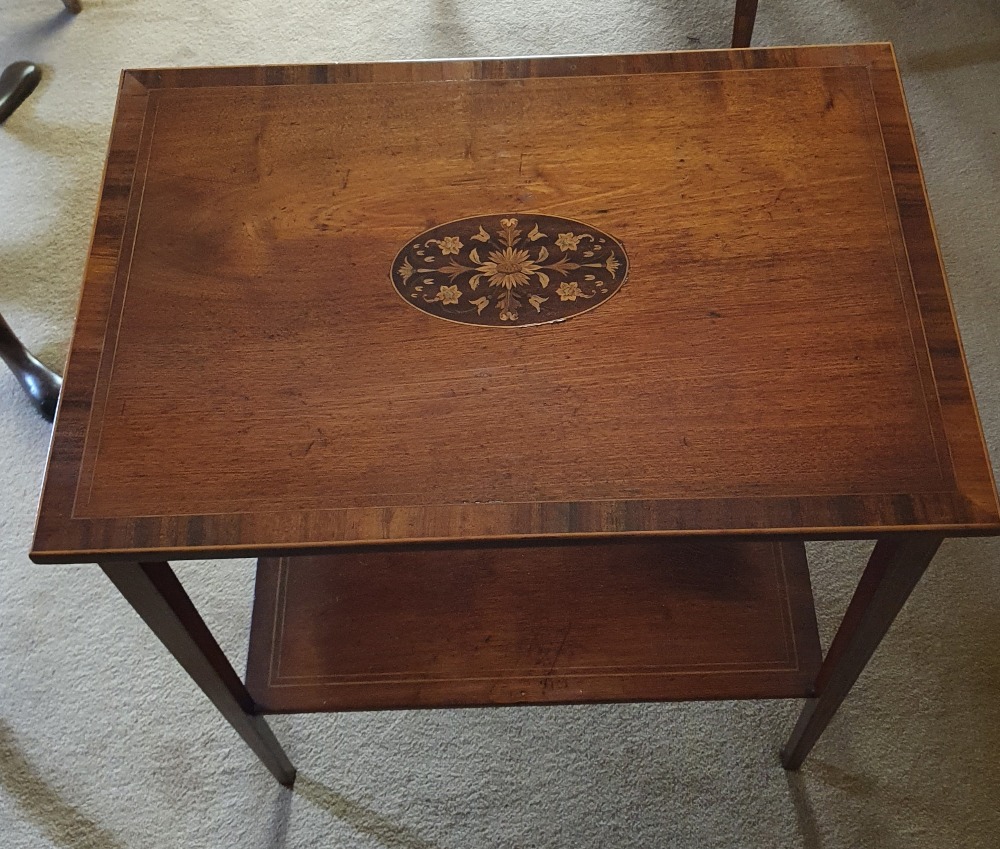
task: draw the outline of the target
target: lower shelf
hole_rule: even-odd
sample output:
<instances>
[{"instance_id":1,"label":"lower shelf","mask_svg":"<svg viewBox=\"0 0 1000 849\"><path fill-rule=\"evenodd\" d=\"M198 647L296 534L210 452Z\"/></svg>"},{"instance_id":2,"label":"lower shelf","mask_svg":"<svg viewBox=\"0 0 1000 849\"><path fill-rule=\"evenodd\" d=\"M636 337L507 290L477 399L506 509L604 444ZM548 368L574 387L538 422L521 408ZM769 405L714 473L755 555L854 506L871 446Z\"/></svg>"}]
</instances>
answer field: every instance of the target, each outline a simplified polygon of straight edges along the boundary
<instances>
[{"instance_id":1,"label":"lower shelf","mask_svg":"<svg viewBox=\"0 0 1000 849\"><path fill-rule=\"evenodd\" d=\"M590 702L810 696L821 656L804 549L801 544L761 542L689 542L647 540L601 544L347 554L259 560L246 685L263 713Z\"/></svg>"}]
</instances>

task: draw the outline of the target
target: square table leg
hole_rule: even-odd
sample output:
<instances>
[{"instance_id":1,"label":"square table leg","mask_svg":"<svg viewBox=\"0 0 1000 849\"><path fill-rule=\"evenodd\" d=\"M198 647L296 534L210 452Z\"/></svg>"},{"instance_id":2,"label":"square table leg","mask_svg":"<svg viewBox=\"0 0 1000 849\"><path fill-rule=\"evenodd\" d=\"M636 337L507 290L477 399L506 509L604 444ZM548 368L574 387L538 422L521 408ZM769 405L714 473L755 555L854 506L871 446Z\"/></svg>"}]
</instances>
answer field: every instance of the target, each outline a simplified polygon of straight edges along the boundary
<instances>
[{"instance_id":1,"label":"square table leg","mask_svg":"<svg viewBox=\"0 0 1000 849\"><path fill-rule=\"evenodd\" d=\"M799 768L841 704L901 609L939 547L943 537L935 535L913 535L878 541L817 677L816 697L807 701L789 740L780 754L785 769L794 770Z\"/></svg>"},{"instance_id":2,"label":"square table leg","mask_svg":"<svg viewBox=\"0 0 1000 849\"><path fill-rule=\"evenodd\" d=\"M750 47L758 5L758 0L736 0L733 31L731 46L735 48L746 48Z\"/></svg>"},{"instance_id":3,"label":"square table leg","mask_svg":"<svg viewBox=\"0 0 1000 849\"><path fill-rule=\"evenodd\" d=\"M252 699L169 565L165 562L153 563L126 562L101 564L102 569L148 625L280 783L291 787L295 778L295 770L263 718L255 714L255 707Z\"/></svg>"}]
</instances>

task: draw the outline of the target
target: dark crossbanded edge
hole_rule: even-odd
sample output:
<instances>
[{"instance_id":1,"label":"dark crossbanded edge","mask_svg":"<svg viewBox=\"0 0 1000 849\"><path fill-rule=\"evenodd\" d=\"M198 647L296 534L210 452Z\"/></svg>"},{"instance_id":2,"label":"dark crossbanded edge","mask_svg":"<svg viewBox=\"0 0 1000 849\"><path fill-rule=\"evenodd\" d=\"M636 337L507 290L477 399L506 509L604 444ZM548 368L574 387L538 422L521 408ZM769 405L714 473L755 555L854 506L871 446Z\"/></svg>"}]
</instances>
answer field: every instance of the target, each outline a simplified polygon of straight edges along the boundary
<instances>
[{"instance_id":1,"label":"dark crossbanded edge","mask_svg":"<svg viewBox=\"0 0 1000 849\"><path fill-rule=\"evenodd\" d=\"M895 60L888 44L812 48L310 66L136 70L123 73L101 196L31 557L41 562L321 552L352 546L652 535L740 534L765 536L867 537L902 531L984 534L1000 530L996 496L938 251ZM629 281L599 308L548 327L494 331L433 321L402 303L385 276L392 258L410 236L471 214L563 215L614 236L629 250ZM416 151L393 134L417 110L434 112L443 127ZM843 246L799 239L800 253L786 252L796 225L815 235L822 219L842 227ZM841 298L808 287L822 269L857 266ZM498 146L473 129L483 109L506 136ZM741 191L767 198L719 225ZM857 358L823 346L840 332L855 340ZM863 262L886 287L867 293L857 282ZM824 155L817 138L843 150L855 169ZM786 123L762 121L789 92ZM786 311L777 316L762 287L775 284ZM290 142L299 154L293 163L276 157L277 142ZM363 151L349 144L353 127L375 140ZM326 120L339 107L363 103L367 111ZM546 137L535 117L543 113L562 135ZM628 119L605 131L601 115ZM848 180L857 197L831 194ZM672 172L647 167L665 161L666 139ZM546 333L546 350L524 334ZM632 112L614 112L625 93Z\"/></svg>"}]
</instances>

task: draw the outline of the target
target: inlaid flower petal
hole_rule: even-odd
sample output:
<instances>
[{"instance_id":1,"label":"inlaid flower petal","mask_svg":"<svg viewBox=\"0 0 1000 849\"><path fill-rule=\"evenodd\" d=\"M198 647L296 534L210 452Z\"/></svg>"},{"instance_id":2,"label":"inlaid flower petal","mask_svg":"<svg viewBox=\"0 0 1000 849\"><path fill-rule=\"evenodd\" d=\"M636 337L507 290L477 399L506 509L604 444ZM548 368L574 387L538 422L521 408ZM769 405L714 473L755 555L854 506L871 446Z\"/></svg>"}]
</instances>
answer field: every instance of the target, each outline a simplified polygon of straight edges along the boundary
<instances>
[{"instance_id":1,"label":"inlaid flower petal","mask_svg":"<svg viewBox=\"0 0 1000 849\"><path fill-rule=\"evenodd\" d=\"M503 213L445 222L410 239L393 260L389 277L398 294L410 305L431 316L457 322L490 327L518 327L561 321L600 306L623 287L628 271L628 259L623 245L608 233L584 223L560 217L531 213Z\"/></svg>"}]
</instances>

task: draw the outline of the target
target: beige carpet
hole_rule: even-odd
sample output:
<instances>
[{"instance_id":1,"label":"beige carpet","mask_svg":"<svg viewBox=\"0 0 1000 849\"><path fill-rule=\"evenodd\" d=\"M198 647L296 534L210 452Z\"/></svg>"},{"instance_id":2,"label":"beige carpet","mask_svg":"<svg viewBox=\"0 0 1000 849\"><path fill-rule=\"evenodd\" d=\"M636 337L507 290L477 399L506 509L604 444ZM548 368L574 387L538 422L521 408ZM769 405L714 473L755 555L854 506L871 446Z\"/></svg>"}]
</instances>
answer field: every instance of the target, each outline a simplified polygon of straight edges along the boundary
<instances>
[{"instance_id":1,"label":"beige carpet","mask_svg":"<svg viewBox=\"0 0 1000 849\"><path fill-rule=\"evenodd\" d=\"M35 567L26 560L49 430L24 401L12 377L0 369L0 847L385 847L389 849L681 847L852 847L994 847L1000 845L1000 576L996 541L949 542L801 775L788 777L775 760L798 706L782 702L448 711L277 718L272 723L301 772L294 794L279 788L94 567ZM44 64L45 81L0 133L0 310L44 359L58 367L66 354L120 67L275 62L315 62L452 56L641 51L726 45L730 0L506 0L492 3L467 0L285 0L84 0L84 13L71 19L56 0L0 0L0 65L24 57ZM897 46L957 309L992 453L1000 458L1000 103L1000 8L995 0L761 0L756 44L792 44L892 39ZM253 582L246 561L178 569L241 670ZM869 547L861 543L813 546L813 576L825 640L843 610Z\"/></svg>"}]
</instances>

